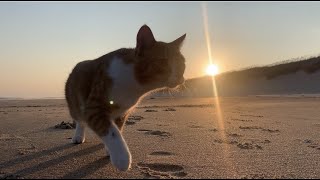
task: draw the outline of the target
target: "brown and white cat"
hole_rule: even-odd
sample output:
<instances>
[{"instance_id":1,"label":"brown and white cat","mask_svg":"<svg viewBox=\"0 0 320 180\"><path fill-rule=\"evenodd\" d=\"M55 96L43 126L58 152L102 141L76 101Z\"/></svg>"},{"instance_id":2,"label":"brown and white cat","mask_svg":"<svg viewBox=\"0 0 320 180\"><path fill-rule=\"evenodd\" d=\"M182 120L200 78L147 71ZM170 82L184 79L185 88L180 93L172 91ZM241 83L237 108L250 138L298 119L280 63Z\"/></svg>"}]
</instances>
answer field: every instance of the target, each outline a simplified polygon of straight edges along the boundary
<instances>
[{"instance_id":1,"label":"brown and white cat","mask_svg":"<svg viewBox=\"0 0 320 180\"><path fill-rule=\"evenodd\" d=\"M171 43L156 41L151 30L148 26L143 25L138 32L137 37L136 48L132 49L118 49L94 60L89 60L78 63L74 68L66 81L65 90L65 94L71 116L76 123L76 130L72 142L77 144L85 142L85 127L87 126L93 130L102 140L110 155L112 164L121 171L125 171L129 169L131 165L131 155L126 143L121 133L122 128L129 112L146 93L156 89L166 87L173 88L185 82L183 76L185 68L185 60L180 51L183 42L187 34L185 34Z\"/></svg>"}]
</instances>

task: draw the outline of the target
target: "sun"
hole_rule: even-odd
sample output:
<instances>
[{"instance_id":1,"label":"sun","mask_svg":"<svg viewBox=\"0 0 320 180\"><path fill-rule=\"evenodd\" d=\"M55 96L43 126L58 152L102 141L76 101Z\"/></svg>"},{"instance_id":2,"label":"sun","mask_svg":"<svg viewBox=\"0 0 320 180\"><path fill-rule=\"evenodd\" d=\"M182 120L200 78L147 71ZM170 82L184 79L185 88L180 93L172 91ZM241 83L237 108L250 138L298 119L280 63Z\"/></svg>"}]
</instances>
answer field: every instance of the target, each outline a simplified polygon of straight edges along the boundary
<instances>
[{"instance_id":1,"label":"sun","mask_svg":"<svg viewBox=\"0 0 320 180\"><path fill-rule=\"evenodd\" d=\"M214 76L218 74L218 66L214 64L210 64L207 68L206 70L206 74L212 76Z\"/></svg>"}]
</instances>

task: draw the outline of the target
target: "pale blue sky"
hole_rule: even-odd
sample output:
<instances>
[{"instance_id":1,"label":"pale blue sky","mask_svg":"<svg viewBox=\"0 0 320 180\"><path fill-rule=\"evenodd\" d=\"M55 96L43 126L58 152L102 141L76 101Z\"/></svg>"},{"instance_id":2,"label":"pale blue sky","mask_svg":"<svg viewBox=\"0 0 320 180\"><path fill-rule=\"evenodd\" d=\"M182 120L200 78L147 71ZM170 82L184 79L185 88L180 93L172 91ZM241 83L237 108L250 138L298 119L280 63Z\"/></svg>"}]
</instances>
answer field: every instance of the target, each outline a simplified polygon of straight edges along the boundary
<instances>
[{"instance_id":1,"label":"pale blue sky","mask_svg":"<svg viewBox=\"0 0 320 180\"><path fill-rule=\"evenodd\" d=\"M177 38L186 33L188 34L181 52L185 55L187 68L185 74L186 78L202 76L208 63L208 58L203 26L201 2L0 2L0 96L36 97L63 96L64 84L69 73L77 62L88 59L94 59L111 51L124 47L135 47L136 34L141 25L146 24L151 28L157 40L168 42ZM214 62L217 63L221 72L257 65L264 65L302 56L320 55L320 2L207 2L209 28Z\"/></svg>"}]
</instances>

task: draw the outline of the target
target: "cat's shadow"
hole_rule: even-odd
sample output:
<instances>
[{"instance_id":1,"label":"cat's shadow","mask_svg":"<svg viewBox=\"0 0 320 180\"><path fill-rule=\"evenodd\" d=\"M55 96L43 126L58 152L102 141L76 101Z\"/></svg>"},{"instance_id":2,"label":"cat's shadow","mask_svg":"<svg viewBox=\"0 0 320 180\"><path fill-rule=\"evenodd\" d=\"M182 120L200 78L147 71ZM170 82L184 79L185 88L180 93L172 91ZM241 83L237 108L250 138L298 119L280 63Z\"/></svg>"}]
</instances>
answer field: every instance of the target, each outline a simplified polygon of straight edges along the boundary
<instances>
[{"instance_id":1,"label":"cat's shadow","mask_svg":"<svg viewBox=\"0 0 320 180\"><path fill-rule=\"evenodd\" d=\"M49 160L39 162L30 167L23 168L13 173L8 174L10 175L14 175L19 177L23 177L52 167L61 164L66 161L77 158L78 159L86 155L94 153L104 148L103 144L99 144L82 149L68 154L63 153L64 155L58 157L54 157ZM49 149L38 152L11 160L1 163L0 164L0 169L8 169L13 166L22 164L26 164L31 163L34 159L38 159L43 157L53 155L51 154L62 152L75 146L77 146L73 144L67 144L55 147ZM110 156L105 156L93 162L83 166L78 169L74 169L73 171L61 176L60 174L57 174L57 177L61 177L62 179L73 178L83 178L91 174L110 163Z\"/></svg>"},{"instance_id":2,"label":"cat's shadow","mask_svg":"<svg viewBox=\"0 0 320 180\"><path fill-rule=\"evenodd\" d=\"M94 173L96 171L104 167L108 164L110 163L110 158L108 155L97 160L82 167L71 172L67 174L60 178L63 179L77 179L84 178L89 175Z\"/></svg>"}]
</instances>

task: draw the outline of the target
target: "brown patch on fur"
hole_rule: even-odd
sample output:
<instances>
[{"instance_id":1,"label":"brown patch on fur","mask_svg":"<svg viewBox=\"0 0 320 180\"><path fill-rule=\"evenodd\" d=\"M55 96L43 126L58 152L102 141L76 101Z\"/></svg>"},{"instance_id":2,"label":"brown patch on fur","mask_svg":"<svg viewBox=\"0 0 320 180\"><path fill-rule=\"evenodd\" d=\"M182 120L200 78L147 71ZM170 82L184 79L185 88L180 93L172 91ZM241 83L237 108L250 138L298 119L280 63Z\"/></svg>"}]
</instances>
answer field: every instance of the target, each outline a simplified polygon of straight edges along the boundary
<instances>
[{"instance_id":1,"label":"brown patch on fur","mask_svg":"<svg viewBox=\"0 0 320 180\"><path fill-rule=\"evenodd\" d=\"M105 75L105 68L109 66L108 61L104 61L103 59L98 59L91 61L87 61L78 64L74 69L70 75L66 85L66 98L68 103L71 116L75 119L79 121L83 120L87 122L88 126L96 132L100 136L105 135L110 125L109 116L113 108L107 103L107 99L106 94L108 94L108 87L112 87L112 80Z\"/></svg>"}]
</instances>

